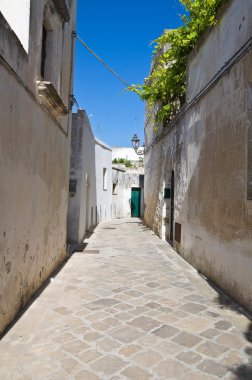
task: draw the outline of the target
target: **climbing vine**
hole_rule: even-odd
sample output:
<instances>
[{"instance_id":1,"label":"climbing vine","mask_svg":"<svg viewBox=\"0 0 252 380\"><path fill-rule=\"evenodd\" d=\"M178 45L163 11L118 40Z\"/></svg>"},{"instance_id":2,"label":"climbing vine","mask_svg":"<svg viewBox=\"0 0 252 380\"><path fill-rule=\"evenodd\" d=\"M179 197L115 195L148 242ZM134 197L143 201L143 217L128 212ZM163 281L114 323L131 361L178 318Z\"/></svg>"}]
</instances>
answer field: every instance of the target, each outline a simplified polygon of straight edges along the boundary
<instances>
[{"instance_id":1,"label":"climbing vine","mask_svg":"<svg viewBox=\"0 0 252 380\"><path fill-rule=\"evenodd\" d=\"M180 2L186 9L185 15L181 16L184 24L176 30L166 30L155 42L156 44L153 56L153 65L149 77L145 79L143 85L132 85L129 89L137 93L141 99L147 101L149 110L155 105L158 105L158 110L155 116L155 122L162 122L165 127L174 117L185 102L186 90L186 67L189 54L207 28L216 24L216 16L218 7L228 0L180 0Z\"/></svg>"}]
</instances>

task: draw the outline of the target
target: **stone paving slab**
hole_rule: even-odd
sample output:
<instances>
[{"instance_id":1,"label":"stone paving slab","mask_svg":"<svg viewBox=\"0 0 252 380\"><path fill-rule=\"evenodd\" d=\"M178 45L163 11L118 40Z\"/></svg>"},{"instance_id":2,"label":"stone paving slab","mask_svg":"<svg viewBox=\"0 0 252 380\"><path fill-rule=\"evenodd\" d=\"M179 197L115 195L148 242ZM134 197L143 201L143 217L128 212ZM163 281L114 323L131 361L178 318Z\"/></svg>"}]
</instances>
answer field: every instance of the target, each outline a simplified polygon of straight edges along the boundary
<instances>
[{"instance_id":1,"label":"stone paving slab","mask_svg":"<svg viewBox=\"0 0 252 380\"><path fill-rule=\"evenodd\" d=\"M169 380L212 380L216 379L233 380L252 380L252 322L242 313L241 309L222 294L217 293L199 274L165 243L156 236L136 218L116 220L100 224L90 238L85 241L88 254L84 252L74 253L67 263L4 337L0 343L0 380L107 380L127 379L142 380L146 379Z\"/></svg>"}]
</instances>

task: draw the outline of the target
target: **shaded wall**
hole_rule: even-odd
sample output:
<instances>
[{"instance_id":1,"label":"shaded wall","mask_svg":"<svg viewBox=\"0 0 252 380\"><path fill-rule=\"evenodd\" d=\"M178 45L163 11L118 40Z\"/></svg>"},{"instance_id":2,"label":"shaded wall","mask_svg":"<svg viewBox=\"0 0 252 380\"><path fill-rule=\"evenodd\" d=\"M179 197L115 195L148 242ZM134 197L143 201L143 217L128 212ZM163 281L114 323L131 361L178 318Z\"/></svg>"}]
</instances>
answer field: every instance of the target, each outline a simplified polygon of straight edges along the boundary
<instances>
[{"instance_id":1,"label":"shaded wall","mask_svg":"<svg viewBox=\"0 0 252 380\"><path fill-rule=\"evenodd\" d=\"M96 168L96 189L97 207L97 211L95 217L98 223L107 220L111 220L112 208L112 151L110 147L101 141L96 138L95 141L95 160ZM106 174L103 173L106 168Z\"/></svg>"},{"instance_id":2,"label":"shaded wall","mask_svg":"<svg viewBox=\"0 0 252 380\"><path fill-rule=\"evenodd\" d=\"M41 36L43 21L43 1L39 2L31 1L29 53L25 51L20 41L13 32L5 19L0 14L0 32L1 36L0 59L0 84L2 96L0 104L1 112L0 145L0 196L1 200L0 243L0 331L12 320L18 311L58 265L62 262L66 254L66 224L69 174L71 115L53 115L48 108L41 104L37 87L37 80L41 80L40 72ZM59 99L69 108L69 95L71 84L71 33L75 26L75 2L72 1L70 11L71 20L62 27L63 38L62 43L66 47L63 53L64 64L61 68L61 90L58 94Z\"/></svg>"},{"instance_id":3,"label":"shaded wall","mask_svg":"<svg viewBox=\"0 0 252 380\"><path fill-rule=\"evenodd\" d=\"M87 231L91 231L99 222L111 219L112 198L111 157L111 148L101 141L94 137L89 120L85 111L79 110L77 114L73 114L73 126L72 131L70 177L69 188L68 227L68 241L71 243L79 243L83 241ZM104 169L106 169L106 174L104 178Z\"/></svg>"},{"instance_id":4,"label":"shaded wall","mask_svg":"<svg viewBox=\"0 0 252 380\"><path fill-rule=\"evenodd\" d=\"M71 149L70 177L69 190L68 223L68 242L80 243L84 238L86 231L93 228L97 223L94 217L97 205L96 194L96 178L95 155L95 141L89 121L85 111L79 110L77 114L73 114Z\"/></svg>"}]
</instances>

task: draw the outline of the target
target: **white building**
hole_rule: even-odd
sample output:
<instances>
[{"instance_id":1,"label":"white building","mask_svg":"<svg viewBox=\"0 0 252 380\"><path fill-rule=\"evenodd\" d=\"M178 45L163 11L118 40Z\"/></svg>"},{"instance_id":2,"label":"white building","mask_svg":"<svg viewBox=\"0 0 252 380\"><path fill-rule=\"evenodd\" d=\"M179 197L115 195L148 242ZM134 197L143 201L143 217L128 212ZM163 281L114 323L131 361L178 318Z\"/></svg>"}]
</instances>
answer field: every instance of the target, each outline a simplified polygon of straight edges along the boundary
<instances>
[{"instance_id":1,"label":"white building","mask_svg":"<svg viewBox=\"0 0 252 380\"><path fill-rule=\"evenodd\" d=\"M27 302L32 295L66 257L66 228L70 151L71 111L70 95L72 90L73 43L72 33L75 29L76 0L42 0L38 1L22 0L0 0L0 22L1 36L0 59L1 117L0 140L1 213L0 230L1 240L0 263L0 332L8 325L22 306Z\"/></svg>"},{"instance_id":2,"label":"white building","mask_svg":"<svg viewBox=\"0 0 252 380\"><path fill-rule=\"evenodd\" d=\"M126 159L133 162L138 162L143 159L144 155L138 155L132 147L113 147L112 150L112 160L120 158ZM142 151L143 147L142 147L138 149L140 150L141 149Z\"/></svg>"},{"instance_id":3,"label":"white building","mask_svg":"<svg viewBox=\"0 0 252 380\"><path fill-rule=\"evenodd\" d=\"M68 241L74 243L78 243L82 242L87 231L91 231L100 221L111 219L112 189L111 169L112 163L111 148L104 143L94 137L86 112L80 109L77 114L73 114L72 140L71 145L71 157L69 191L68 223Z\"/></svg>"},{"instance_id":4,"label":"white building","mask_svg":"<svg viewBox=\"0 0 252 380\"><path fill-rule=\"evenodd\" d=\"M101 141L95 138L95 152L96 174L96 186L97 208L97 222L99 222L111 219L112 201L112 149L107 145Z\"/></svg>"},{"instance_id":5,"label":"white building","mask_svg":"<svg viewBox=\"0 0 252 380\"><path fill-rule=\"evenodd\" d=\"M144 199L144 167L132 168L127 168L123 165L113 164L112 169L112 218L137 217L143 217L144 205L143 201Z\"/></svg>"},{"instance_id":6,"label":"white building","mask_svg":"<svg viewBox=\"0 0 252 380\"><path fill-rule=\"evenodd\" d=\"M68 242L81 242L84 238L86 231L90 230L97 224L97 220L93 218L96 211L96 177L95 154L95 139L87 116L85 111L79 110L78 113L73 114L73 120L71 146L71 156L70 171L69 192L68 225Z\"/></svg>"}]
</instances>

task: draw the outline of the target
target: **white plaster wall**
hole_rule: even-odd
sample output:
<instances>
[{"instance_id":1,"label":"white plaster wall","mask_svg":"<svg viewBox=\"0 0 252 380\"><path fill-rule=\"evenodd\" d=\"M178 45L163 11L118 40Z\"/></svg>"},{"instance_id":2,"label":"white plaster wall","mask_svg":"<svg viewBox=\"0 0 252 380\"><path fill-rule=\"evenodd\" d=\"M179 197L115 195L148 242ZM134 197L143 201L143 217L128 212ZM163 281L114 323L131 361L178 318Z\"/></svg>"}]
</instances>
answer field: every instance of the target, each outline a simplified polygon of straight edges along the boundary
<instances>
[{"instance_id":1,"label":"white plaster wall","mask_svg":"<svg viewBox=\"0 0 252 380\"><path fill-rule=\"evenodd\" d=\"M104 143L97 139L95 139L95 147L96 169L96 184L97 204L98 222L99 222L111 219L112 207L112 153L111 148ZM107 168L107 190L103 190L103 168Z\"/></svg>"},{"instance_id":2,"label":"white plaster wall","mask_svg":"<svg viewBox=\"0 0 252 380\"><path fill-rule=\"evenodd\" d=\"M113 147L112 150L112 160L119 158L122 158L127 159L131 161L139 161L139 158L143 158L143 155L137 155L133 148L127 147ZM141 149L143 148L138 148Z\"/></svg>"},{"instance_id":3,"label":"white plaster wall","mask_svg":"<svg viewBox=\"0 0 252 380\"><path fill-rule=\"evenodd\" d=\"M30 0L0 0L0 10L3 15L18 38L23 46L26 52L28 53L29 45L29 39L30 17Z\"/></svg>"},{"instance_id":4,"label":"white plaster wall","mask_svg":"<svg viewBox=\"0 0 252 380\"><path fill-rule=\"evenodd\" d=\"M188 68L187 98L190 100L197 95L197 94L230 59L247 41L252 35L252 25L251 21L252 7L252 0L231 0L231 2L226 6L224 15L221 14L218 23L218 27L212 30L199 42L199 46L192 53L189 61Z\"/></svg>"},{"instance_id":5,"label":"white plaster wall","mask_svg":"<svg viewBox=\"0 0 252 380\"><path fill-rule=\"evenodd\" d=\"M36 97L36 84L38 67L40 63L38 59L40 48L40 38L43 19L43 2L33 2L31 13L30 43L34 48L29 49L28 57L13 34L0 17L0 24L2 41L0 49L0 87L3 94L0 105L1 117L0 140L0 175L2 179L0 185L1 209L0 233L1 237L0 248L0 331L2 331L31 296L66 257L66 226L69 174L70 148L70 135L63 131L63 122L71 129L71 114L63 119L61 123L52 118L50 113L41 107ZM70 8L71 20L64 33L64 37L71 46L71 31L75 29L75 0ZM69 71L62 70L62 80L65 84L66 93L70 92L70 78ZM65 54L64 66L70 66L70 55Z\"/></svg>"},{"instance_id":6,"label":"white plaster wall","mask_svg":"<svg viewBox=\"0 0 252 380\"><path fill-rule=\"evenodd\" d=\"M86 113L85 111L79 110L77 114L73 114L71 154L70 179L78 181L77 182L76 194L69 194L68 217L68 242L80 243L84 238L86 231L93 228L96 224L96 185L95 160L95 142L91 127ZM92 218L92 212L93 214L93 221Z\"/></svg>"},{"instance_id":7,"label":"white plaster wall","mask_svg":"<svg viewBox=\"0 0 252 380\"><path fill-rule=\"evenodd\" d=\"M95 141L93 133L86 112L85 114L85 124L83 139L84 144L83 147L83 162L82 191L82 195L80 211L80 224L79 231L80 237L83 236L83 232L92 230L97 224L96 215L97 200L96 195L96 176L95 153Z\"/></svg>"}]
</instances>

